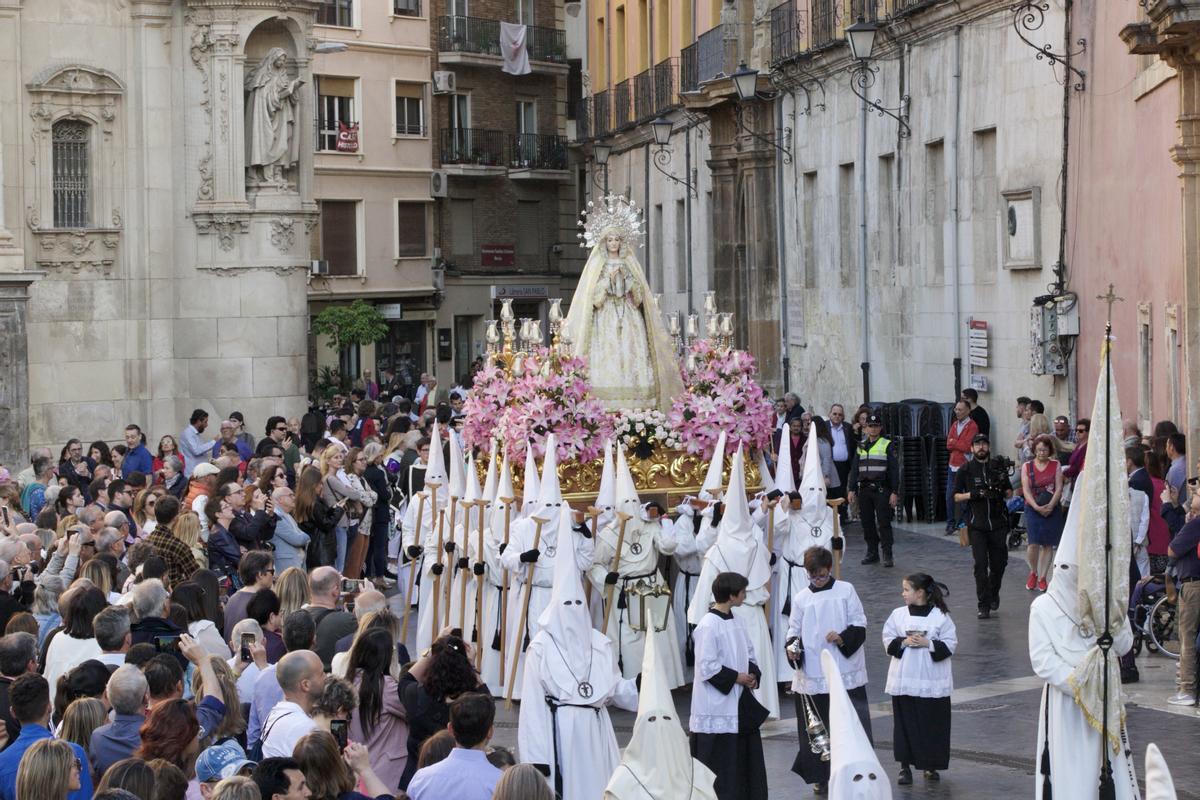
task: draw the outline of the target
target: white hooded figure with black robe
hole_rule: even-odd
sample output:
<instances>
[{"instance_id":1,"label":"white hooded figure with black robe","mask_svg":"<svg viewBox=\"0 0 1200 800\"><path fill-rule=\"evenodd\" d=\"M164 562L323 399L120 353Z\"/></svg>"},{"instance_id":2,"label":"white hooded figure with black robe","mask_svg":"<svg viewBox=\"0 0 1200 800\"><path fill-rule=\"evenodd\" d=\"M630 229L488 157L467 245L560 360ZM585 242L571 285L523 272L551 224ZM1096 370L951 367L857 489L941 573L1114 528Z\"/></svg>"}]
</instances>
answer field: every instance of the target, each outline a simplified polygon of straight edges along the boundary
<instances>
[{"instance_id":1,"label":"white hooded figure with black robe","mask_svg":"<svg viewBox=\"0 0 1200 800\"><path fill-rule=\"evenodd\" d=\"M480 521L486 522L474 459L468 454L464 472L465 492L459 503L453 539L455 549L447 559L447 572L452 565L454 575L451 585L450 626L463 630L463 637L465 642L477 642L476 631L475 599L478 587L475 572L477 564L486 571L479 545Z\"/></svg>"},{"instance_id":2,"label":"white hooded figure with black robe","mask_svg":"<svg viewBox=\"0 0 1200 800\"><path fill-rule=\"evenodd\" d=\"M827 722L830 742L830 778L828 786L828 800L892 800L891 781L883 769L842 681L839 667L829 651L821 651L821 664L828 687L830 704Z\"/></svg>"},{"instance_id":3,"label":"white hooded figure with black robe","mask_svg":"<svg viewBox=\"0 0 1200 800\"><path fill-rule=\"evenodd\" d=\"M647 798L679 800L716 800L717 796L713 787L715 776L709 768L692 757L688 736L683 730L666 675L665 661L670 658L674 648L666 647L666 635L651 629L647 634L641 673L642 677L636 718L629 743L622 753L620 764L613 773L604 792L604 800L643 800Z\"/></svg>"},{"instance_id":4,"label":"white hooded figure with black robe","mask_svg":"<svg viewBox=\"0 0 1200 800\"><path fill-rule=\"evenodd\" d=\"M553 561L553 588L538 618L538 627L524 656L520 712L518 720L518 748L520 761L539 767L561 800L599 800L621 756L607 708L611 704L627 710L637 710L638 696L636 682L622 677L617 669L615 651L609 638L592 628L577 560L575 525L570 507L561 507L552 523L558 544Z\"/></svg>"},{"instance_id":5,"label":"white hooded figure with black robe","mask_svg":"<svg viewBox=\"0 0 1200 800\"><path fill-rule=\"evenodd\" d=\"M712 582L721 572L735 572L747 578L748 584L745 603L733 609L733 614L743 622L755 652L764 654L759 665L762 672L758 688L754 690L755 697L768 711L771 719L780 719L780 711L775 660L768 655L772 653L772 643L762 606L769 600L771 569L767 547L751 520L746 494L743 450L740 444L732 463L729 487L726 493L723 513L713 535L711 527L697 538L697 546L707 552L696 590L688 609L688 621L694 625L698 624L712 605Z\"/></svg>"},{"instance_id":6,"label":"white hooded figure with black robe","mask_svg":"<svg viewBox=\"0 0 1200 800\"><path fill-rule=\"evenodd\" d=\"M417 573L415 577L416 597L410 613L409 637L414 649L409 652L424 652L432 640L430 632L433 582L430 571L436 560L427 557L424 545L427 539L436 535L438 525L448 506L448 480L440 438L439 424L435 421L432 427L429 463L425 471L423 491L409 501L402 523L402 547L410 569L415 569Z\"/></svg>"},{"instance_id":7,"label":"white hooded figure with black robe","mask_svg":"<svg viewBox=\"0 0 1200 800\"><path fill-rule=\"evenodd\" d=\"M546 451L540 483L540 494L529 515L511 526L510 542L500 559L502 566L509 570L510 582L507 638L505 644L505 685L512 690L514 698L519 698L523 685L521 678L525 647L539 629L539 618L549 602L555 575L555 557L560 543L557 523L561 509L571 510L563 503L557 471L556 438L550 433L546 440ZM591 567L594 547L590 532L581 524L572 527L573 551L577 560L577 570L580 575ZM528 613L524 615L525 625L521 626L527 587L529 591Z\"/></svg>"},{"instance_id":8,"label":"white hooded figure with black robe","mask_svg":"<svg viewBox=\"0 0 1200 800\"><path fill-rule=\"evenodd\" d=\"M683 670L675 637L667 582L658 569L659 556L673 554L676 548L674 526L666 523L657 504L641 504L622 446L617 446L616 514L612 522L595 536L594 562L589 572L591 583L607 597L611 591L612 601L605 610L607 616L600 630L612 638L618 653L618 665L625 677L635 678L642 666L642 652L647 631L662 624L661 609L666 611L665 631L671 656L664 661L665 676L672 690L684 683Z\"/></svg>"},{"instance_id":9,"label":"white hooded figure with black robe","mask_svg":"<svg viewBox=\"0 0 1200 800\"><path fill-rule=\"evenodd\" d=\"M520 518L527 518L537 510L540 493L540 485L535 457L531 446L527 446L526 451L523 481L522 496L520 506Z\"/></svg>"},{"instance_id":10,"label":"white hooded figure with black robe","mask_svg":"<svg viewBox=\"0 0 1200 800\"><path fill-rule=\"evenodd\" d=\"M1125 712L1117 661L1132 648L1133 641L1127 613L1110 614L1112 644L1108 658L1108 734L1103 748L1101 732L1104 702L1103 664L1097 631L1104 623L1104 598L1122 611L1128 596L1128 561L1131 550L1127 482L1119 406L1103 356L1093 412L1088 458L1076 484L1047 591L1031 603L1028 624L1030 659L1034 672L1046 682L1038 714L1035 797L1044 800L1095 800L1099 791L1102 755L1110 764L1115 800L1129 800L1140 797L1124 722ZM1104 562L1106 537L1114 553L1106 569Z\"/></svg>"},{"instance_id":11,"label":"white hooded figure with black robe","mask_svg":"<svg viewBox=\"0 0 1200 800\"><path fill-rule=\"evenodd\" d=\"M706 551L700 549L699 543L708 528L715 528L712 521L716 503L723 497L723 474L726 440L726 435L722 429L698 497L687 497L676 507L677 517L673 524L676 543L674 558L677 570L672 596L673 616L686 682L692 681L694 662L693 624L688 619L688 608L697 587Z\"/></svg>"},{"instance_id":12,"label":"white hooded figure with black robe","mask_svg":"<svg viewBox=\"0 0 1200 800\"><path fill-rule=\"evenodd\" d=\"M449 443L448 483L439 489L439 496L444 489L447 496L445 507L440 508L436 522L425 529L421 545L423 553L421 580L422 585L420 614L416 640L418 652L425 652L430 646L440 630L448 624L457 623L457 615L452 613L455 583L459 570L455 567L458 558L455 532L459 527L464 510L459 502L464 498L466 483L461 451L455 436L450 436ZM431 450L431 463L441 460L440 455L434 455L436 444Z\"/></svg>"},{"instance_id":13,"label":"white hooded figure with black robe","mask_svg":"<svg viewBox=\"0 0 1200 800\"><path fill-rule=\"evenodd\" d=\"M481 678L493 691L496 696L504 696L504 678L501 674L502 652L502 632L516 620L502 619L501 610L508 608L505 590L507 573L500 560L502 549L507 549L506 534L516 518L517 510L508 457L505 452L487 511L488 519L485 535L484 556L487 567L483 604L483 628L478 646L483 648ZM488 480L485 484L485 498L488 493L486 486L493 483L491 467Z\"/></svg>"},{"instance_id":14,"label":"white hooded figure with black robe","mask_svg":"<svg viewBox=\"0 0 1200 800\"><path fill-rule=\"evenodd\" d=\"M604 453L600 484L595 504L598 514L595 519L595 524L590 526L593 536L609 524L615 517L616 495L616 474L613 457L613 442L607 438L604 445ZM605 615L602 590L589 581L584 588L589 594L589 603L594 627L603 630Z\"/></svg>"}]
</instances>

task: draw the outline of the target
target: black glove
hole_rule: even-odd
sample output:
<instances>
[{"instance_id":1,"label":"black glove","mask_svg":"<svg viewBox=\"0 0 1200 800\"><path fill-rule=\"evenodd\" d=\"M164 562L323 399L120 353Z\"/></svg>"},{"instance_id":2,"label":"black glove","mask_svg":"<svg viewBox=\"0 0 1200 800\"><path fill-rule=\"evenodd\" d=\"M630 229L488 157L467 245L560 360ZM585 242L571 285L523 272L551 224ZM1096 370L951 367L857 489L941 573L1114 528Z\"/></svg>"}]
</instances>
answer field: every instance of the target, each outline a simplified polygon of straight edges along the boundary
<instances>
[{"instance_id":1,"label":"black glove","mask_svg":"<svg viewBox=\"0 0 1200 800\"><path fill-rule=\"evenodd\" d=\"M579 523L573 526L573 531L586 539L592 538L592 534L585 523Z\"/></svg>"},{"instance_id":2,"label":"black glove","mask_svg":"<svg viewBox=\"0 0 1200 800\"><path fill-rule=\"evenodd\" d=\"M501 543L500 542L498 551L501 555L502 554L504 553L508 545L507 543Z\"/></svg>"},{"instance_id":3,"label":"black glove","mask_svg":"<svg viewBox=\"0 0 1200 800\"><path fill-rule=\"evenodd\" d=\"M482 562L476 562L473 567L473 571L476 576L483 576L485 573L485 564Z\"/></svg>"},{"instance_id":4,"label":"black glove","mask_svg":"<svg viewBox=\"0 0 1200 800\"><path fill-rule=\"evenodd\" d=\"M985 494L984 490L980 489L972 489L970 492L970 500L981 500L985 498Z\"/></svg>"},{"instance_id":5,"label":"black glove","mask_svg":"<svg viewBox=\"0 0 1200 800\"><path fill-rule=\"evenodd\" d=\"M444 571L444 565L440 563L436 563L431 566L431 573L436 576L442 575Z\"/></svg>"},{"instance_id":6,"label":"black glove","mask_svg":"<svg viewBox=\"0 0 1200 800\"><path fill-rule=\"evenodd\" d=\"M540 552L538 549L532 549L522 553L519 560L523 563L534 563L539 560Z\"/></svg>"},{"instance_id":7,"label":"black glove","mask_svg":"<svg viewBox=\"0 0 1200 800\"><path fill-rule=\"evenodd\" d=\"M456 547L456 543L452 540L449 540L444 543L443 547L445 552L449 554L453 553Z\"/></svg>"},{"instance_id":8,"label":"black glove","mask_svg":"<svg viewBox=\"0 0 1200 800\"><path fill-rule=\"evenodd\" d=\"M422 551L421 547L417 545L411 545L405 550L410 559L414 559L420 556Z\"/></svg>"},{"instance_id":9,"label":"black glove","mask_svg":"<svg viewBox=\"0 0 1200 800\"><path fill-rule=\"evenodd\" d=\"M608 585L615 585L618 581L620 577L619 572L607 572L605 579L605 583Z\"/></svg>"},{"instance_id":10,"label":"black glove","mask_svg":"<svg viewBox=\"0 0 1200 800\"><path fill-rule=\"evenodd\" d=\"M457 562L457 568L461 570L465 570L470 568L470 563L468 558L464 556L459 558Z\"/></svg>"},{"instance_id":11,"label":"black glove","mask_svg":"<svg viewBox=\"0 0 1200 800\"><path fill-rule=\"evenodd\" d=\"M713 507L712 522L713 526L718 526L724 514L724 502L718 503Z\"/></svg>"},{"instance_id":12,"label":"black glove","mask_svg":"<svg viewBox=\"0 0 1200 800\"><path fill-rule=\"evenodd\" d=\"M831 540L831 547L833 551L840 551L844 549L844 539L841 537L836 537Z\"/></svg>"},{"instance_id":13,"label":"black glove","mask_svg":"<svg viewBox=\"0 0 1200 800\"><path fill-rule=\"evenodd\" d=\"M769 565L773 567L777 562L778 558L777 554L773 553L770 556Z\"/></svg>"},{"instance_id":14,"label":"black glove","mask_svg":"<svg viewBox=\"0 0 1200 800\"><path fill-rule=\"evenodd\" d=\"M777 489L770 492L766 495L766 498L771 501L774 501L778 499L783 496L783 492Z\"/></svg>"},{"instance_id":15,"label":"black glove","mask_svg":"<svg viewBox=\"0 0 1200 800\"><path fill-rule=\"evenodd\" d=\"M538 771L542 773L544 777L550 777L551 772L549 764L539 763L534 763L533 765Z\"/></svg>"}]
</instances>

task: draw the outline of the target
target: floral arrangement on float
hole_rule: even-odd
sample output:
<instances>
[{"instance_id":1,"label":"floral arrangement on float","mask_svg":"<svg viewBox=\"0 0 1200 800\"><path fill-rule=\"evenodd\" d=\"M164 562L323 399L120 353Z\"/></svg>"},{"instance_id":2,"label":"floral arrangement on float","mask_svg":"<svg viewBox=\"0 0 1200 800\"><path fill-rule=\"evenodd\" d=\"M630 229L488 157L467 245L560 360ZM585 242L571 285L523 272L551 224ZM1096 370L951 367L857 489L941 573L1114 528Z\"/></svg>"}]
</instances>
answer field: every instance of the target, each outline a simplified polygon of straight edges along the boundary
<instances>
[{"instance_id":1,"label":"floral arrangement on float","mask_svg":"<svg viewBox=\"0 0 1200 800\"><path fill-rule=\"evenodd\" d=\"M543 347L533 343L542 340L535 321L525 320L523 334L517 339L520 350L509 346L504 358L493 358L475 375L473 386L464 404L465 420L462 433L465 444L490 453L493 439L499 439L506 448L512 463L519 463L525 456L526 447L532 445L536 458L544 457L547 434L553 432L557 442L556 453L559 463L595 460L601 455L604 441L612 435L614 422L599 400L592 395L585 359L569 353L565 347ZM489 329L489 339L496 333Z\"/></svg>"},{"instance_id":2,"label":"floral arrangement on float","mask_svg":"<svg viewBox=\"0 0 1200 800\"><path fill-rule=\"evenodd\" d=\"M774 424L774 411L764 391L755 379L756 365L754 357L745 351L726 346L719 340L694 338L689 344L683 374L684 392L675 397L667 419L675 438L688 453L709 456L715 447L720 433L725 431L727 439L727 453L732 454L740 443L748 449L765 447L769 443Z\"/></svg>"},{"instance_id":3,"label":"floral arrangement on float","mask_svg":"<svg viewBox=\"0 0 1200 800\"><path fill-rule=\"evenodd\" d=\"M656 409L638 409L630 411L618 412L614 422L613 435L626 449L640 459L649 459L657 446L662 446L671 450L679 449L681 444L665 413Z\"/></svg>"}]
</instances>

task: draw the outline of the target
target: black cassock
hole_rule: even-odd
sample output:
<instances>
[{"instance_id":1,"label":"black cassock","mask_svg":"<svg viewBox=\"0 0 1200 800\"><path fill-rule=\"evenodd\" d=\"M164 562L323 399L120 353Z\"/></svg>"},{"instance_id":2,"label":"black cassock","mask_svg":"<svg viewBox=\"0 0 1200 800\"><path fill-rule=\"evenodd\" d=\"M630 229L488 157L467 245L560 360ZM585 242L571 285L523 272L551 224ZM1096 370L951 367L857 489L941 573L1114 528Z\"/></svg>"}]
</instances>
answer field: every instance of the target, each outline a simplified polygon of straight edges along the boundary
<instances>
[{"instance_id":1,"label":"black cassock","mask_svg":"<svg viewBox=\"0 0 1200 800\"><path fill-rule=\"evenodd\" d=\"M691 755L715 773L714 789L719 800L767 800L767 780L764 757L759 729L770 713L759 703L750 690L744 690L740 696L738 707L739 732L721 734L691 733ZM736 683L737 671L726 667L707 681L727 695ZM760 678L761 674L756 664L750 662L749 672Z\"/></svg>"},{"instance_id":2,"label":"black cassock","mask_svg":"<svg viewBox=\"0 0 1200 800\"><path fill-rule=\"evenodd\" d=\"M802 777L807 784L826 783L830 776L830 762L821 760L819 754L813 753L806 729L806 721L803 706L803 695L798 693L794 695L799 733L799 749L791 770ZM847 692L869 740L873 741L866 686L860 686ZM829 725L829 712L830 698L828 693L808 695L827 729Z\"/></svg>"}]
</instances>

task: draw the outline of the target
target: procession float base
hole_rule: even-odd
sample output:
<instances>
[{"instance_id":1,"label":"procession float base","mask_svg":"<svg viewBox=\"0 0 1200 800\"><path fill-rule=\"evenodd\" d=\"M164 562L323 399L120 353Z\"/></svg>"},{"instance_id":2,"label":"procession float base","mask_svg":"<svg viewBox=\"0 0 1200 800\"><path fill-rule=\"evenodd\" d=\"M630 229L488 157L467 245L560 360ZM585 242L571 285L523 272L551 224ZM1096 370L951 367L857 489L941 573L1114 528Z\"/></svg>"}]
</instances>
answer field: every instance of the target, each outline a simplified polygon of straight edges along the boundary
<instances>
[{"instance_id":1,"label":"procession float base","mask_svg":"<svg viewBox=\"0 0 1200 800\"><path fill-rule=\"evenodd\" d=\"M683 450L658 447L642 458L632 452L626 456L641 502L659 501L666 509L671 509L689 495L698 495L708 468L708 461L699 455L690 454ZM558 472L563 499L578 508L593 505L598 494L603 466L603 458L598 458L592 461L559 464ZM748 490L755 491L761 486L761 477L756 463L745 463L745 479ZM722 475L723 487L729 484L732 457L727 454ZM523 475L513 474L516 495L521 496ZM486 472L486 465L481 463L482 472Z\"/></svg>"}]
</instances>

